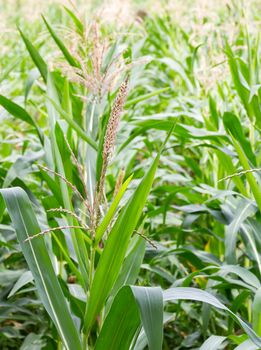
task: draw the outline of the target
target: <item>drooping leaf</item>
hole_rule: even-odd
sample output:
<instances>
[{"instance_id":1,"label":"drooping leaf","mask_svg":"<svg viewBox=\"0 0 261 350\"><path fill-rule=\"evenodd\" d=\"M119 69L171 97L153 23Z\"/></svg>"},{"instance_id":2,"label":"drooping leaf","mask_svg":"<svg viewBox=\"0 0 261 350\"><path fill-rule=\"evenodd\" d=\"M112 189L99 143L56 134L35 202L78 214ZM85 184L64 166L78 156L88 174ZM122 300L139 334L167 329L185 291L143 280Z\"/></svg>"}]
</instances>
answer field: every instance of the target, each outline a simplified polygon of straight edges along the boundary
<instances>
[{"instance_id":1,"label":"drooping leaf","mask_svg":"<svg viewBox=\"0 0 261 350\"><path fill-rule=\"evenodd\" d=\"M16 282L8 295L8 299L9 298L15 294L18 290L27 284L33 281L33 277L31 271L25 271L19 278Z\"/></svg>"},{"instance_id":2,"label":"drooping leaf","mask_svg":"<svg viewBox=\"0 0 261 350\"><path fill-rule=\"evenodd\" d=\"M201 346L199 349L200 350L210 350L208 349L215 350L220 350L220 346L223 344L226 339L226 337L222 336L211 335ZM224 348L223 345L222 348Z\"/></svg>"},{"instance_id":3,"label":"drooping leaf","mask_svg":"<svg viewBox=\"0 0 261 350\"><path fill-rule=\"evenodd\" d=\"M41 231L36 218L27 194L21 188L15 187L16 188L4 189L0 191L4 199L10 216L14 225L19 242L28 265L32 274L43 305L53 321L62 339L64 344L68 350L73 349L82 350L80 337L72 318L67 305L49 256L47 250L43 236L28 241L24 241Z\"/></svg>"},{"instance_id":4,"label":"drooping leaf","mask_svg":"<svg viewBox=\"0 0 261 350\"><path fill-rule=\"evenodd\" d=\"M247 340L245 341L236 347L234 350L259 350L260 348L260 347L256 345L250 340Z\"/></svg>"},{"instance_id":5,"label":"drooping leaf","mask_svg":"<svg viewBox=\"0 0 261 350\"><path fill-rule=\"evenodd\" d=\"M23 108L2 95L0 95L0 105L7 110L7 112L14 116L14 117L23 121L29 124L35 128L39 137L40 140L43 144L43 136L42 132L38 127L36 123L33 119L24 108Z\"/></svg>"},{"instance_id":6,"label":"drooping leaf","mask_svg":"<svg viewBox=\"0 0 261 350\"><path fill-rule=\"evenodd\" d=\"M261 339L254 331L250 326L223 304L214 296L206 291L190 287L178 287L176 288L171 288L163 292L163 299L164 301L187 300L191 300L204 302L209 304L219 309L221 309L229 313L241 326L250 338L257 346L261 347Z\"/></svg>"}]
</instances>

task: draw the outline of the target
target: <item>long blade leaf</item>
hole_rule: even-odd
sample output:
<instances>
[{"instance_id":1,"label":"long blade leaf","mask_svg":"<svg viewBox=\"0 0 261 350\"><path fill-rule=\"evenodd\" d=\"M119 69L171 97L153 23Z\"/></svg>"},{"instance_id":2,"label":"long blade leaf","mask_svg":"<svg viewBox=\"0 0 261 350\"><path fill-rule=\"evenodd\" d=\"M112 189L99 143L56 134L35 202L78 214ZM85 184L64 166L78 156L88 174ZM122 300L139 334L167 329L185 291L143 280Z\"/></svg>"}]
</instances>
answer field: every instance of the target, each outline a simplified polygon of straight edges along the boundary
<instances>
[{"instance_id":1,"label":"long blade leaf","mask_svg":"<svg viewBox=\"0 0 261 350\"><path fill-rule=\"evenodd\" d=\"M4 199L10 216L14 225L19 242L28 265L32 273L42 302L54 323L67 349L81 349L81 344L80 337L72 318L67 305L59 283L54 271L45 243L44 238L40 236L36 239L25 242L26 239L41 231L35 215L28 197L25 191L18 187L7 189L2 189L1 193Z\"/></svg>"},{"instance_id":2,"label":"long blade leaf","mask_svg":"<svg viewBox=\"0 0 261 350\"><path fill-rule=\"evenodd\" d=\"M47 65L44 60L41 56L38 51L30 41L23 33L19 27L18 29L19 31L21 36L30 55L32 59L39 71L42 77L45 82L47 81L47 74L48 68L47 70Z\"/></svg>"},{"instance_id":3,"label":"long blade leaf","mask_svg":"<svg viewBox=\"0 0 261 350\"><path fill-rule=\"evenodd\" d=\"M74 67L78 67L79 65L75 59L73 57L65 46L61 39L57 35L52 27L45 18L43 15L42 17L47 28L52 37L57 45L60 49L68 63L72 66Z\"/></svg>"},{"instance_id":4,"label":"long blade leaf","mask_svg":"<svg viewBox=\"0 0 261 350\"><path fill-rule=\"evenodd\" d=\"M43 142L43 135L41 131L33 119L24 108L23 108L2 95L0 95L0 104L8 112L16 118L21 120L29 124L35 128L40 140L42 144Z\"/></svg>"},{"instance_id":5,"label":"long blade leaf","mask_svg":"<svg viewBox=\"0 0 261 350\"><path fill-rule=\"evenodd\" d=\"M163 328L163 297L161 288L155 287L147 287L125 286L118 291L111 308L106 318L94 350L112 349L117 350L128 350L141 323L142 323L144 329L147 337L150 350L162 350Z\"/></svg>"}]
</instances>

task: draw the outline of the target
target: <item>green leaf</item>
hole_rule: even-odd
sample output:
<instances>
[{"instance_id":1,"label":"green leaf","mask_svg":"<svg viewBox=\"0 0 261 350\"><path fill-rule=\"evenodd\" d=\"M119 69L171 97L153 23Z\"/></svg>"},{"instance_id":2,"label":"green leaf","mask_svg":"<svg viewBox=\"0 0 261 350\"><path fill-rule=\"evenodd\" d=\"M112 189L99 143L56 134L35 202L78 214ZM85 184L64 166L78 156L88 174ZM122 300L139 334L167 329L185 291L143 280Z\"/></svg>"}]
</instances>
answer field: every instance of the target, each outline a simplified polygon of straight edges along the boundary
<instances>
[{"instance_id":1,"label":"green leaf","mask_svg":"<svg viewBox=\"0 0 261 350\"><path fill-rule=\"evenodd\" d=\"M18 29L22 38L29 53L32 59L39 71L42 77L45 82L47 81L47 74L48 68L47 70L47 65L44 60L41 56L38 51L33 45L27 38L23 33L19 27L18 28Z\"/></svg>"},{"instance_id":2,"label":"green leaf","mask_svg":"<svg viewBox=\"0 0 261 350\"><path fill-rule=\"evenodd\" d=\"M259 244L258 246L259 238L260 234L259 233L258 223L256 220L249 218L251 219L247 219L247 226L245 223L243 229L243 233L247 239L248 241L249 251L252 255L257 264L259 272L259 276L261 276L261 257L259 253Z\"/></svg>"},{"instance_id":3,"label":"green leaf","mask_svg":"<svg viewBox=\"0 0 261 350\"><path fill-rule=\"evenodd\" d=\"M9 298L15 294L18 290L27 284L33 281L33 277L31 271L25 271L19 278L16 282L8 295L8 299Z\"/></svg>"},{"instance_id":4,"label":"green leaf","mask_svg":"<svg viewBox=\"0 0 261 350\"><path fill-rule=\"evenodd\" d=\"M62 196L61 193L60 188L56 181L45 171L41 169L39 169L40 175L42 179L43 180L45 181L49 188L52 192L58 202L59 202L60 206L64 205L63 204Z\"/></svg>"},{"instance_id":5,"label":"green leaf","mask_svg":"<svg viewBox=\"0 0 261 350\"><path fill-rule=\"evenodd\" d=\"M25 86L25 91L24 96L25 104L26 104L29 94L34 83L40 76L41 75L38 69L37 68L33 68L28 74L27 81L26 79Z\"/></svg>"},{"instance_id":6,"label":"green leaf","mask_svg":"<svg viewBox=\"0 0 261 350\"><path fill-rule=\"evenodd\" d=\"M95 238L95 245L97 246L99 243L106 230L114 215L116 211L120 201L126 190L132 178L132 174L122 185L114 199L107 213L99 226L96 231Z\"/></svg>"},{"instance_id":7,"label":"green leaf","mask_svg":"<svg viewBox=\"0 0 261 350\"><path fill-rule=\"evenodd\" d=\"M200 350L210 350L208 349L215 350L219 350L221 345L223 344L226 339L226 337L222 336L211 335L201 346L199 349Z\"/></svg>"},{"instance_id":8,"label":"green leaf","mask_svg":"<svg viewBox=\"0 0 261 350\"><path fill-rule=\"evenodd\" d=\"M219 117L215 100L213 98L210 93L208 97L209 104L210 116L213 127L217 130L219 129Z\"/></svg>"},{"instance_id":9,"label":"green leaf","mask_svg":"<svg viewBox=\"0 0 261 350\"><path fill-rule=\"evenodd\" d=\"M227 175L234 174L236 173L236 169L230 156L226 154L219 149L215 149L214 151L215 151L219 160L221 166L223 167L224 171L226 171ZM235 184L240 192L246 197L248 197L248 194L243 182L241 178L236 176L232 178L232 180Z\"/></svg>"},{"instance_id":10,"label":"green leaf","mask_svg":"<svg viewBox=\"0 0 261 350\"><path fill-rule=\"evenodd\" d=\"M260 103L258 95L259 94L252 96L252 92L253 88L251 85L251 61L248 62L248 66L240 57L235 57L234 53L228 43L226 43L226 53L228 58L228 62L230 69L231 74L234 84L236 90L243 104L249 118L253 122L255 116L255 122L260 129L261 123L261 116ZM250 57L250 48L249 50L249 59Z\"/></svg>"},{"instance_id":11,"label":"green leaf","mask_svg":"<svg viewBox=\"0 0 261 350\"><path fill-rule=\"evenodd\" d=\"M255 345L251 340L247 340L245 341L236 347L234 350L259 350L260 348L260 347Z\"/></svg>"},{"instance_id":12,"label":"green leaf","mask_svg":"<svg viewBox=\"0 0 261 350\"><path fill-rule=\"evenodd\" d=\"M144 257L146 245L145 240L140 237L125 259L122 266L120 273L116 281L110 296L114 296L120 288L124 285L128 285L133 284L135 283Z\"/></svg>"},{"instance_id":13,"label":"green leaf","mask_svg":"<svg viewBox=\"0 0 261 350\"><path fill-rule=\"evenodd\" d=\"M79 33L79 34L83 35L84 33L84 26L82 22L80 20L75 14L75 13L71 11L68 7L64 6L63 6L65 10L72 19Z\"/></svg>"},{"instance_id":14,"label":"green leaf","mask_svg":"<svg viewBox=\"0 0 261 350\"><path fill-rule=\"evenodd\" d=\"M40 236L36 239L33 239L25 242L25 240L41 231L27 194L21 188L15 187L16 188L4 189L0 191L4 199L10 216L16 231L17 237L21 246L23 253L32 274L43 305L53 321L67 349L77 349L81 350L81 343L79 334L74 323L55 273L45 244L44 237Z\"/></svg>"},{"instance_id":15,"label":"green leaf","mask_svg":"<svg viewBox=\"0 0 261 350\"><path fill-rule=\"evenodd\" d=\"M29 124L35 128L40 140L42 144L43 142L43 136L42 132L38 127L34 120L33 119L24 108L23 108L2 95L0 95L0 105L2 105L2 107L6 109L6 111L12 115L16 118L21 120Z\"/></svg>"},{"instance_id":16,"label":"green leaf","mask_svg":"<svg viewBox=\"0 0 261 350\"><path fill-rule=\"evenodd\" d=\"M163 334L163 297L161 288L157 287L136 287L131 287L137 302L138 303L142 321L142 324L146 334L148 340L149 350L162 350Z\"/></svg>"},{"instance_id":17,"label":"green leaf","mask_svg":"<svg viewBox=\"0 0 261 350\"><path fill-rule=\"evenodd\" d=\"M225 112L223 116L223 122L226 129L228 133L231 133L234 138L238 141L245 153L248 158L251 162L252 164L256 166L256 159L251 147L249 140L245 137L243 129L241 124L237 116L232 113L228 112Z\"/></svg>"},{"instance_id":18,"label":"green leaf","mask_svg":"<svg viewBox=\"0 0 261 350\"><path fill-rule=\"evenodd\" d=\"M135 302L134 296L130 287L123 287L117 294L114 300L110 310L105 320L97 341L95 346L95 350L113 349L114 350L129 350L135 334L137 331L140 324L140 318L139 311Z\"/></svg>"},{"instance_id":19,"label":"green leaf","mask_svg":"<svg viewBox=\"0 0 261 350\"><path fill-rule=\"evenodd\" d=\"M128 108L142 101L149 99L162 93L170 90L170 87L164 87L166 88L159 89L150 93L142 95L138 97L131 100L128 100L125 104L125 108Z\"/></svg>"},{"instance_id":20,"label":"green leaf","mask_svg":"<svg viewBox=\"0 0 261 350\"><path fill-rule=\"evenodd\" d=\"M247 172L249 173L246 173L246 177L256 202L259 209L261 212L261 192L256 180L254 176L251 172ZM235 148L237 152L240 162L245 172L251 170L248 160L242 148L235 138L231 135L232 140Z\"/></svg>"},{"instance_id":21,"label":"green leaf","mask_svg":"<svg viewBox=\"0 0 261 350\"><path fill-rule=\"evenodd\" d=\"M145 349L148 342L147 339L144 329L142 328L140 332L136 342L134 346L133 350L143 350ZM173 320L174 316L172 313L163 312L163 323L164 325L172 320Z\"/></svg>"},{"instance_id":22,"label":"green leaf","mask_svg":"<svg viewBox=\"0 0 261 350\"><path fill-rule=\"evenodd\" d=\"M220 267L220 271L223 276L223 273L228 274L228 273L232 274L236 274L238 276L247 284L254 287L254 290L258 289L260 286L260 282L258 278L250 271L247 269L237 265L224 265Z\"/></svg>"},{"instance_id":23,"label":"green leaf","mask_svg":"<svg viewBox=\"0 0 261 350\"><path fill-rule=\"evenodd\" d=\"M23 343L20 348L20 350L40 350L46 347L46 341L42 338L45 338L40 334L36 334L32 332L27 335Z\"/></svg>"},{"instance_id":24,"label":"green leaf","mask_svg":"<svg viewBox=\"0 0 261 350\"><path fill-rule=\"evenodd\" d=\"M72 66L74 67L78 67L79 65L78 63L70 53L62 41L55 32L51 25L48 23L44 16L42 16L42 17L47 28L52 37L57 45L60 49L68 63Z\"/></svg>"},{"instance_id":25,"label":"green leaf","mask_svg":"<svg viewBox=\"0 0 261 350\"><path fill-rule=\"evenodd\" d=\"M95 350L111 349L118 350L129 350L135 334L139 328L141 320L147 337L150 350L162 350L163 328L163 301L161 288L155 287L147 287L125 286L120 289L115 298L108 314L105 320L100 334L95 347Z\"/></svg>"},{"instance_id":26,"label":"green leaf","mask_svg":"<svg viewBox=\"0 0 261 350\"><path fill-rule=\"evenodd\" d=\"M54 101L54 99L49 96L48 97L48 98L54 107L59 113L68 123L84 141L85 141L95 150L97 150L97 145L95 141L89 137L85 131L72 119L70 115L65 112L58 104L58 103Z\"/></svg>"},{"instance_id":27,"label":"green leaf","mask_svg":"<svg viewBox=\"0 0 261 350\"><path fill-rule=\"evenodd\" d=\"M257 207L253 205L251 201L247 202L243 199L238 206L237 210L233 219L231 223L226 227L225 234L225 251L226 261L230 264L236 264L237 262L236 255L236 251L237 233L239 232L241 225L249 216L253 215L257 211Z\"/></svg>"},{"instance_id":28,"label":"green leaf","mask_svg":"<svg viewBox=\"0 0 261 350\"><path fill-rule=\"evenodd\" d=\"M261 286L257 291L255 295L252 308L253 312L253 328L256 332L257 334L261 336Z\"/></svg>"}]
</instances>

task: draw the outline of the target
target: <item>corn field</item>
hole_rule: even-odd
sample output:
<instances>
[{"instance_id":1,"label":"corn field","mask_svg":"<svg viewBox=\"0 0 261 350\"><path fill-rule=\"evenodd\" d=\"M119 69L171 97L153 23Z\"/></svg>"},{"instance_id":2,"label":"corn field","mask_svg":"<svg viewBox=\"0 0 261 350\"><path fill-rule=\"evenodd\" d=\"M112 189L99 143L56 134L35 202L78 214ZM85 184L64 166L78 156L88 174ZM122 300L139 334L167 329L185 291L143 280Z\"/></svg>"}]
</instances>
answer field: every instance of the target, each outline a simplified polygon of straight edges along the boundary
<instances>
[{"instance_id":1,"label":"corn field","mask_svg":"<svg viewBox=\"0 0 261 350\"><path fill-rule=\"evenodd\" d=\"M261 2L257 0L161 0L65 1L0 0L0 249L0 349L42 350L254 350L261 349L261 57Z\"/></svg>"}]
</instances>

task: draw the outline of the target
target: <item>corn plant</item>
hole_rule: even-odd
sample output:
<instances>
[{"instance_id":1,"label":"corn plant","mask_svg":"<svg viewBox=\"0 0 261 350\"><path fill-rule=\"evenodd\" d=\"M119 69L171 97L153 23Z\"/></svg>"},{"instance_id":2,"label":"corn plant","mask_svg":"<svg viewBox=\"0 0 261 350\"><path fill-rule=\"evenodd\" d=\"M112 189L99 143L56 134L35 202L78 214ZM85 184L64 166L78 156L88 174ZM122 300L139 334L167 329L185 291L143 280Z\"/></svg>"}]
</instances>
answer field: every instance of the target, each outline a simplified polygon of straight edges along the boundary
<instances>
[{"instance_id":1,"label":"corn plant","mask_svg":"<svg viewBox=\"0 0 261 350\"><path fill-rule=\"evenodd\" d=\"M247 42L247 50L238 51L239 58L227 40L222 47L231 73L231 80L223 92L219 85L210 93L196 74L206 54L204 43L197 45L190 42L190 30L173 23L170 14L143 18L143 26L146 36L136 40L117 32L117 39L111 39L110 28L95 20L87 26L77 13L65 7L66 26L73 24L72 35L65 39L57 28L43 15L42 22L46 43L42 40L32 41L22 25L18 31L27 53L25 61L30 70L27 75L23 100L8 98L6 93L0 94L0 104L9 116L15 117L15 133L19 134L19 126L23 125L27 136L18 150L22 155L11 162L9 158L1 167L1 190L0 215L2 219L3 249L13 255L22 253L26 261L18 271L5 270L9 282L0 282L9 301L4 304L6 318L9 313L22 320L34 316L33 329L22 345L38 344L40 348L77 349L176 349L193 348L208 349L231 348L231 342L239 349L258 349L261 345L260 334L260 222L261 198L258 177L260 158L258 153L259 121L259 40L253 43L245 30L240 29L237 40ZM12 298L18 298L17 309L12 308ZM139 37L138 29L129 28L130 33ZM51 50L59 52L59 59L52 58ZM20 295L30 295L30 303L25 299ZM5 207L12 222L10 227ZM6 267L13 262L7 257ZM15 246L15 234L20 245Z\"/></svg>"}]
</instances>

